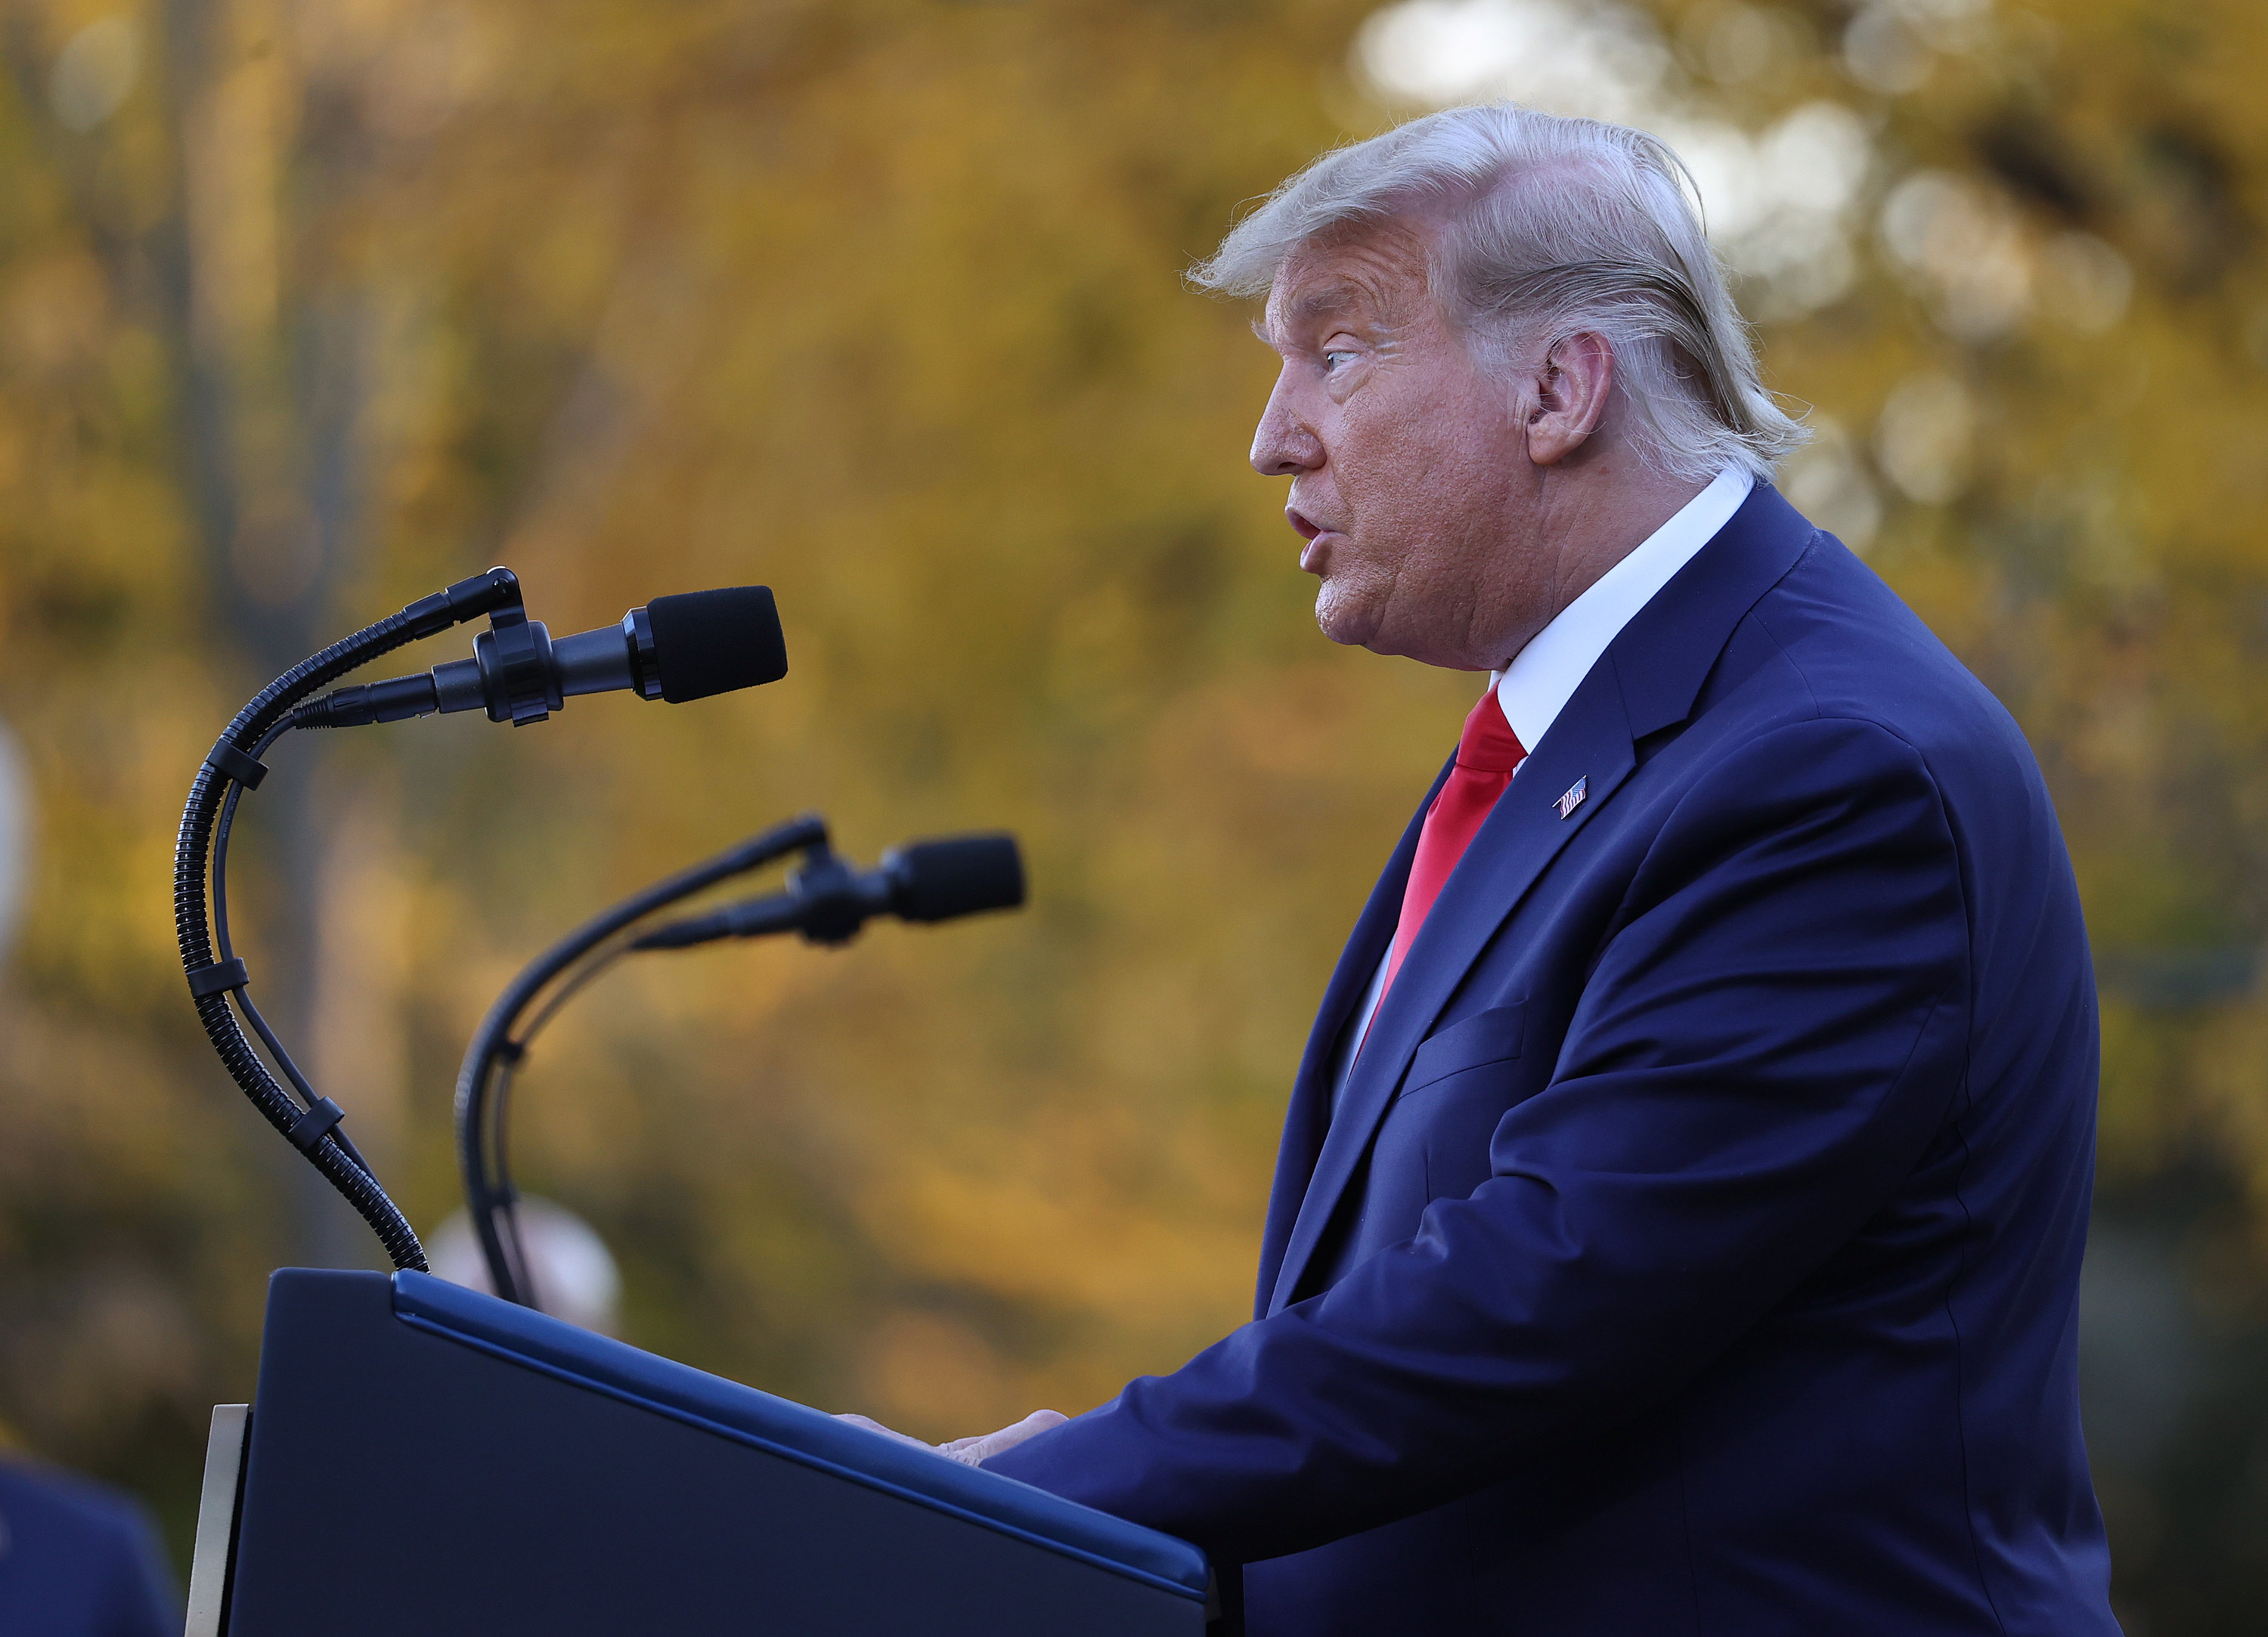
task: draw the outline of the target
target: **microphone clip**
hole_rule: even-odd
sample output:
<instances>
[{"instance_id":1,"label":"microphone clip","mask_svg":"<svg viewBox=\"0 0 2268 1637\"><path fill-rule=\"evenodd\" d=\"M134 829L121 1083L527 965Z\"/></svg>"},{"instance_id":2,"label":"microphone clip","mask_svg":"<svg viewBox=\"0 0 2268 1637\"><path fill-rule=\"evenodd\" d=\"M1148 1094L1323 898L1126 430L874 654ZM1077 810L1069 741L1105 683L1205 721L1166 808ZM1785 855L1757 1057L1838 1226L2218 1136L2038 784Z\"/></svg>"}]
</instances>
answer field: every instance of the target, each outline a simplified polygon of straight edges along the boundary
<instances>
[{"instance_id":1,"label":"microphone clip","mask_svg":"<svg viewBox=\"0 0 2268 1637\"><path fill-rule=\"evenodd\" d=\"M823 840L807 851L789 881L790 897L793 899L795 928L808 943L840 947L855 939L867 920L887 908L887 895L880 881L858 871Z\"/></svg>"},{"instance_id":2,"label":"microphone clip","mask_svg":"<svg viewBox=\"0 0 2268 1637\"><path fill-rule=\"evenodd\" d=\"M492 721L520 726L542 722L564 703L552 661L552 644L546 626L526 619L523 603L516 596L510 604L490 612L490 628L475 638L475 657L487 714Z\"/></svg>"},{"instance_id":3,"label":"microphone clip","mask_svg":"<svg viewBox=\"0 0 2268 1637\"><path fill-rule=\"evenodd\" d=\"M556 650L545 624L528 620L516 594L512 602L491 612L490 630L475 637L474 656L482 701L490 720L519 726L545 721L552 711L562 708L566 693L564 652ZM622 645L615 658L627 665L629 687L647 701L664 697L657 642L649 607L642 605L629 611L619 624ZM566 640L571 650L600 635L597 632Z\"/></svg>"}]
</instances>

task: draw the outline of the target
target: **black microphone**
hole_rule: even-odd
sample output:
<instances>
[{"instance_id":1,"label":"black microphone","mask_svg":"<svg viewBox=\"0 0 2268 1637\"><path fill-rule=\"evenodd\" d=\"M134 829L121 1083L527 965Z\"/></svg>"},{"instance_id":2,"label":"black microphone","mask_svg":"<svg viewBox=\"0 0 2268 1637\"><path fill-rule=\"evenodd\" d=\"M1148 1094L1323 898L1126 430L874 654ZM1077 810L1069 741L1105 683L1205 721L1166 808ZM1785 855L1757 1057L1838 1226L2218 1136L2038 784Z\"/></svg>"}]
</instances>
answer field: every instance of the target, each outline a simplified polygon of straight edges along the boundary
<instances>
[{"instance_id":1,"label":"black microphone","mask_svg":"<svg viewBox=\"0 0 2268 1637\"><path fill-rule=\"evenodd\" d=\"M683 948L723 938L797 932L809 942L828 945L848 942L872 916L887 914L909 921L938 922L976 913L1018 907L1025 901L1025 880L1017 843L1008 833L992 833L920 841L886 854L875 870L858 871L821 843L791 878L787 892L745 900L708 914L664 924L631 943L635 950Z\"/></svg>"},{"instance_id":2,"label":"black microphone","mask_svg":"<svg viewBox=\"0 0 2268 1637\"><path fill-rule=\"evenodd\" d=\"M546 719L571 696L622 689L675 704L777 680L788 670L783 633L771 590L747 585L663 597L628 612L619 624L553 640L543 623L528 620L517 601L491 613L491 629L476 636L474 658L445 663L423 673L340 688L297 708L291 717L295 728L344 727L482 708L491 720L523 725Z\"/></svg>"}]
</instances>

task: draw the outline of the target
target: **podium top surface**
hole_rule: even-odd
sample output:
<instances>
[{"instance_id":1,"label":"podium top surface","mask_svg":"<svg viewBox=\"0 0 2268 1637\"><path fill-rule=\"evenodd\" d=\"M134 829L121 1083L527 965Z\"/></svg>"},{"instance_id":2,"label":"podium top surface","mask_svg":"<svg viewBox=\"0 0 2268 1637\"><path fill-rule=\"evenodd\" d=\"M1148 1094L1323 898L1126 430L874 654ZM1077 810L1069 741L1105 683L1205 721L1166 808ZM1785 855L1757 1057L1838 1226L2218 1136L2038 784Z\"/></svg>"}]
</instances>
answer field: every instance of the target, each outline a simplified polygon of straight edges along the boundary
<instances>
[{"instance_id":1,"label":"podium top surface","mask_svg":"<svg viewBox=\"0 0 2268 1637\"><path fill-rule=\"evenodd\" d=\"M1205 1597L1209 1567L1203 1553L1187 1542L1087 1508L1001 1475L966 1465L838 1420L831 1415L656 1355L527 1309L419 1273L393 1274L394 1312L406 1323L797 1462L1198 1599Z\"/></svg>"}]
</instances>

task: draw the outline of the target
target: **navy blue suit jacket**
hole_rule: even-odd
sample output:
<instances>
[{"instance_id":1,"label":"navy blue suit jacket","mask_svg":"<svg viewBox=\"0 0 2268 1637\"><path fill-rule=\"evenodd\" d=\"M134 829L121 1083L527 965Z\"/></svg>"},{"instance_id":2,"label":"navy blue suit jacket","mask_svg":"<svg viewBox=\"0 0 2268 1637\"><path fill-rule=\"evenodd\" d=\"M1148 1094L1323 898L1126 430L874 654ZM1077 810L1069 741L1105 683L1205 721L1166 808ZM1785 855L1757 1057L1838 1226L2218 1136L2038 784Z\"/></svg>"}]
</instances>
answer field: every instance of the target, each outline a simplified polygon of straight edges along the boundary
<instances>
[{"instance_id":1,"label":"navy blue suit jacket","mask_svg":"<svg viewBox=\"0 0 2268 1637\"><path fill-rule=\"evenodd\" d=\"M155 1531L139 1506L122 1494L66 1473L0 1459L0 1633L8 1637L179 1637L183 1619Z\"/></svg>"},{"instance_id":2,"label":"navy blue suit jacket","mask_svg":"<svg viewBox=\"0 0 2268 1637\"><path fill-rule=\"evenodd\" d=\"M1519 1633L1536 1637L2109 1635L2108 1559L2081 1441L2075 1379L2075 1296L2090 1194L2097 1043L2092 972L2069 862L2037 767L2009 716L1865 566L1763 487L1616 638L1557 717L1479 833L1407 956L1331 1114L1329 1058L1395 923L1418 825L1403 835L1332 979L1296 1084L1265 1230L1256 1318L1183 1367L987 1463L989 1468L1195 1541L1242 1574L1254 1633Z\"/></svg>"}]
</instances>

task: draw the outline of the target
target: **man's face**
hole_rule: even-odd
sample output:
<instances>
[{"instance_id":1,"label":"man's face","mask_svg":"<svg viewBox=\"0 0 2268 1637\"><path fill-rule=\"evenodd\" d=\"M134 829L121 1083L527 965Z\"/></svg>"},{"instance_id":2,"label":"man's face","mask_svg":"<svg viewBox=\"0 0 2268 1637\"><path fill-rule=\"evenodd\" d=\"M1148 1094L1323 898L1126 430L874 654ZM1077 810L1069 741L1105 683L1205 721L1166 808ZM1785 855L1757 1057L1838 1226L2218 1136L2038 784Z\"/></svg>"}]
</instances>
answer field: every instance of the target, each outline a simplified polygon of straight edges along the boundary
<instances>
[{"instance_id":1,"label":"man's face","mask_svg":"<svg viewBox=\"0 0 2268 1637\"><path fill-rule=\"evenodd\" d=\"M1292 478L1286 516L1305 541L1300 566L1318 576L1317 621L1332 640L1461 670L1499 667L1540 626L1553 574L1533 549L1537 481L1512 391L1483 377L1461 339L1441 318L1427 288L1423 246L1413 234L1388 231L1351 243L1305 251L1286 261L1270 291L1260 333L1282 358L1281 371L1255 437L1251 462L1263 473Z\"/></svg>"}]
</instances>

